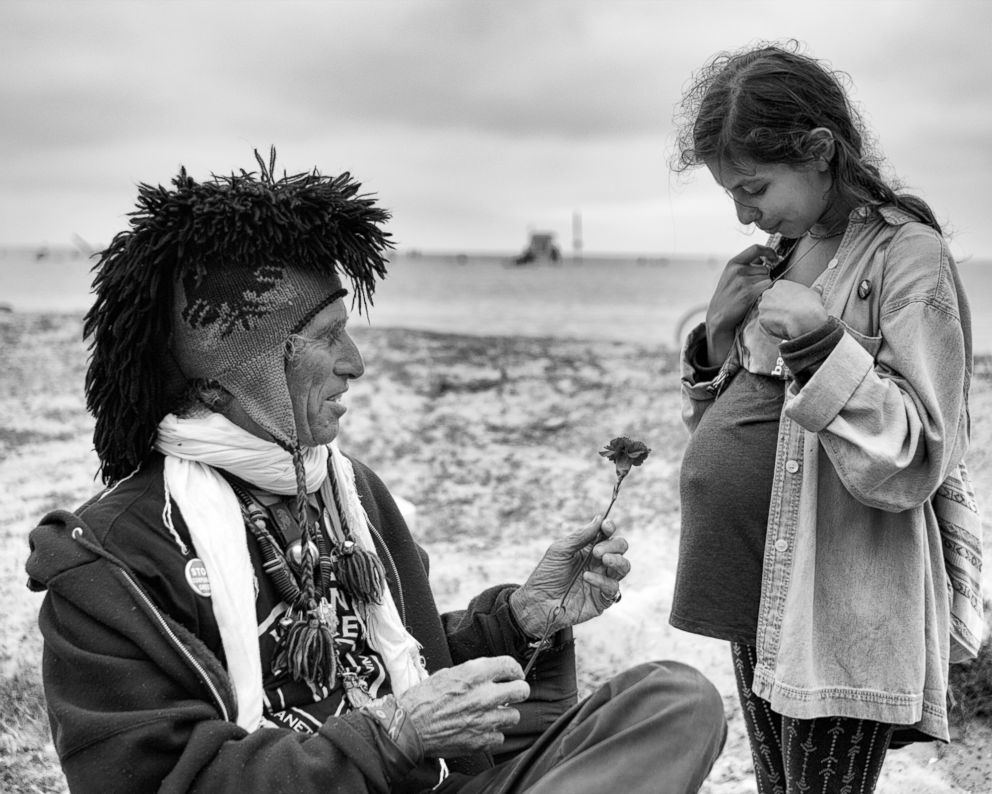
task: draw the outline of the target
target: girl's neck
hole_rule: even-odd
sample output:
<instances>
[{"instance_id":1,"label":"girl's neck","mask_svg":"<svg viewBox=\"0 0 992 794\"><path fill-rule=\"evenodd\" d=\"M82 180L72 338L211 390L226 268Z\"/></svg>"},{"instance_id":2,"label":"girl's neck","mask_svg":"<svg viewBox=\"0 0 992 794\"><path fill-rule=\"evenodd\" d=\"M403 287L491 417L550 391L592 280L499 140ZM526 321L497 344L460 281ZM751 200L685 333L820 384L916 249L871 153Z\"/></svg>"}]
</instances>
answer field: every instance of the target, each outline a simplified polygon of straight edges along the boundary
<instances>
[{"instance_id":1,"label":"girl's neck","mask_svg":"<svg viewBox=\"0 0 992 794\"><path fill-rule=\"evenodd\" d=\"M830 238L841 234L846 227L849 215L855 206L854 201L839 199L834 200L808 231L809 236L818 239Z\"/></svg>"}]
</instances>

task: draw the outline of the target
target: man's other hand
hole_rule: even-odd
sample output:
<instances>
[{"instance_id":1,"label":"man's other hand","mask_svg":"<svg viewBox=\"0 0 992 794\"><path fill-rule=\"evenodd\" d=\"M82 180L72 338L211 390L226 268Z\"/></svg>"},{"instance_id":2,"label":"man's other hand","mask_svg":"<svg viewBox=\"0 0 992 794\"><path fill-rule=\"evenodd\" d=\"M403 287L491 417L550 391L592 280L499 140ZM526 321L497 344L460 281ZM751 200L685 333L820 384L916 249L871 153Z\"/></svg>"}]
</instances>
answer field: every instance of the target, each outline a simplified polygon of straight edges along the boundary
<instances>
[{"instance_id":1,"label":"man's other hand","mask_svg":"<svg viewBox=\"0 0 992 794\"><path fill-rule=\"evenodd\" d=\"M408 689L398 699L420 736L426 757L454 757L481 750L492 750L503 743L503 730L516 724L521 717L512 704L526 701L531 689L523 679L523 672L519 662L508 656L475 659L434 673L424 681Z\"/></svg>"}]
</instances>

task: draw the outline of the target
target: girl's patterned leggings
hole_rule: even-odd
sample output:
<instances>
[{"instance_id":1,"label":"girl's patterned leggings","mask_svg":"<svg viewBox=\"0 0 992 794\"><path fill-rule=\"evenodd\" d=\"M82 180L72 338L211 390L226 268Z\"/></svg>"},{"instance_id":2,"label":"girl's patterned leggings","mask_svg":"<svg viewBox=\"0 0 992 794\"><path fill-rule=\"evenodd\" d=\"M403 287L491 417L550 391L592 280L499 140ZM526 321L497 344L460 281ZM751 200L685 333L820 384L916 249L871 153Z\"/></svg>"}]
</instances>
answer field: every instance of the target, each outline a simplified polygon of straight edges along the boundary
<instances>
[{"instance_id":1,"label":"girl's patterned leggings","mask_svg":"<svg viewBox=\"0 0 992 794\"><path fill-rule=\"evenodd\" d=\"M739 643L731 643L737 686L752 753L758 794L871 794L874 790L892 735L893 726L868 720L839 717L825 717L807 720L785 717L773 711L768 702L756 696L752 690L756 653L755 647Z\"/></svg>"}]
</instances>

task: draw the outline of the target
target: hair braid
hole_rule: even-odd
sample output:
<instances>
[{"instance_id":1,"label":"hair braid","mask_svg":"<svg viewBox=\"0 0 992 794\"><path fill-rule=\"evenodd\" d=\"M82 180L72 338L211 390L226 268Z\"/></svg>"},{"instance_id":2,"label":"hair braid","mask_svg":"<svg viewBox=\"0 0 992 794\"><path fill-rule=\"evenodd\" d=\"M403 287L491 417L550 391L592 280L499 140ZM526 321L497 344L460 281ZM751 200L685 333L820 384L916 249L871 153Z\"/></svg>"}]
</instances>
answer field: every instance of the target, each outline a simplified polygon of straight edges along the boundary
<instances>
[{"instance_id":1,"label":"hair braid","mask_svg":"<svg viewBox=\"0 0 992 794\"><path fill-rule=\"evenodd\" d=\"M297 484L296 505L302 533L301 541L300 586L304 605L287 629L275 658L277 664L284 664L295 679L305 681L316 686L333 686L336 674L336 661L334 641L335 607L315 590L314 574L316 562L316 547L313 542L314 531L308 523L305 468L300 447L297 443L291 451Z\"/></svg>"},{"instance_id":2,"label":"hair braid","mask_svg":"<svg viewBox=\"0 0 992 794\"><path fill-rule=\"evenodd\" d=\"M301 542L300 582L305 598L309 601L311 606L316 604L317 598L314 576L314 568L317 562L315 553L316 545L314 534L314 529L309 522L306 485L306 475L301 447L297 444L292 451L292 457L296 483L295 504L298 522L302 533Z\"/></svg>"}]
</instances>

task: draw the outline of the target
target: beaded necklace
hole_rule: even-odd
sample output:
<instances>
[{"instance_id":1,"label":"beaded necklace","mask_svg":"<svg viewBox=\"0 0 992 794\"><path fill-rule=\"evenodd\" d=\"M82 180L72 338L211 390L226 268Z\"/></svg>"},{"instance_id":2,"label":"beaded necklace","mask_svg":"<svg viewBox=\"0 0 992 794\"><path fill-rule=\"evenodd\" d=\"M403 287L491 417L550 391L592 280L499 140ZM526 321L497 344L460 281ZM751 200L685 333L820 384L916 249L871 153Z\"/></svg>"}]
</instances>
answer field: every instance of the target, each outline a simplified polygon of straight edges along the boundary
<instances>
[{"instance_id":1,"label":"beaded necklace","mask_svg":"<svg viewBox=\"0 0 992 794\"><path fill-rule=\"evenodd\" d=\"M280 622L282 630L272 661L274 668L286 668L295 679L334 688L340 674L349 701L356 709L369 699L363 680L342 664L335 640L337 629L337 615L334 605L333 590L338 586L353 599L362 603L381 603L385 586L385 572L377 556L359 547L347 526L333 474L329 475L343 539L330 541L317 522L304 527L300 538L283 547L271 530L269 514L253 496L245 483L229 474L225 475L239 501L246 527L256 540L262 559L262 567L288 608ZM308 596L304 580L309 572L313 586L313 597ZM313 565L308 571L307 560Z\"/></svg>"}]
</instances>

